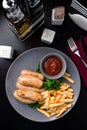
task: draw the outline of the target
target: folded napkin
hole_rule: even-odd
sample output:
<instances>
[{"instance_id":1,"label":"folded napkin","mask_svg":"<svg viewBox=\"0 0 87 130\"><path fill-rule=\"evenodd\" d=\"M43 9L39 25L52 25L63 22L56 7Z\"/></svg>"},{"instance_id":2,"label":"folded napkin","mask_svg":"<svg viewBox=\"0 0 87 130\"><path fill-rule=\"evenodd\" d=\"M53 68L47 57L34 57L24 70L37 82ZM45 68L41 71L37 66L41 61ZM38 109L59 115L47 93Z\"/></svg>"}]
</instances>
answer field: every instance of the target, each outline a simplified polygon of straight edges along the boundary
<instances>
[{"instance_id":1,"label":"folded napkin","mask_svg":"<svg viewBox=\"0 0 87 130\"><path fill-rule=\"evenodd\" d=\"M71 58L75 64L83 81L87 89L87 69L84 65L80 58L81 57L79 57L72 52L69 47L70 46L67 46L67 50ZM87 56L83 49L82 45L80 40L78 40L75 42L79 50L81 56L84 60L87 64ZM87 36L85 36L84 38L83 36L84 43L87 48Z\"/></svg>"}]
</instances>

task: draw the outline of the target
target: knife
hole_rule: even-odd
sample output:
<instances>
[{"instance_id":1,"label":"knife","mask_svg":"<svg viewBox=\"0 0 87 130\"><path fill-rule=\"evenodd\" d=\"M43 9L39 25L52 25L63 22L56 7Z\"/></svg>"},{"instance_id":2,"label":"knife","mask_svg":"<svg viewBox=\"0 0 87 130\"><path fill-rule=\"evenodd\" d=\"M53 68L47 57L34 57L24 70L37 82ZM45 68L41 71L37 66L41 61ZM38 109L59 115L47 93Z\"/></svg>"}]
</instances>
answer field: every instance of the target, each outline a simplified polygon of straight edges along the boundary
<instances>
[{"instance_id":1,"label":"knife","mask_svg":"<svg viewBox=\"0 0 87 130\"><path fill-rule=\"evenodd\" d=\"M83 48L86 55L87 57L87 46L85 44L83 37L81 35L80 40L80 42Z\"/></svg>"},{"instance_id":2,"label":"knife","mask_svg":"<svg viewBox=\"0 0 87 130\"><path fill-rule=\"evenodd\" d=\"M81 28L86 31L87 31L87 18L82 15L78 14L73 14L69 13L69 16L74 23Z\"/></svg>"}]
</instances>

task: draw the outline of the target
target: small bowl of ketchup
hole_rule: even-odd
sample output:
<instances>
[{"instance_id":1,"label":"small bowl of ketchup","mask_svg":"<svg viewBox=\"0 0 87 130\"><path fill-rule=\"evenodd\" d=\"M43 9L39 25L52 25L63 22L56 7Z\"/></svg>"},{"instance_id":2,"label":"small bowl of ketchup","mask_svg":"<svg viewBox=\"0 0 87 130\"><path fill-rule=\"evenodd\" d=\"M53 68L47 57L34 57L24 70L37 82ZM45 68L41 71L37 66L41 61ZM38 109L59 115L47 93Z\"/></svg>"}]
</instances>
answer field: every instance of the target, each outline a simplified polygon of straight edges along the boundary
<instances>
[{"instance_id":1,"label":"small bowl of ketchup","mask_svg":"<svg viewBox=\"0 0 87 130\"><path fill-rule=\"evenodd\" d=\"M57 53L48 53L42 57L40 61L40 68L41 72L46 78L51 79L58 79L62 77L66 70L66 62L62 55L61 55Z\"/></svg>"}]
</instances>

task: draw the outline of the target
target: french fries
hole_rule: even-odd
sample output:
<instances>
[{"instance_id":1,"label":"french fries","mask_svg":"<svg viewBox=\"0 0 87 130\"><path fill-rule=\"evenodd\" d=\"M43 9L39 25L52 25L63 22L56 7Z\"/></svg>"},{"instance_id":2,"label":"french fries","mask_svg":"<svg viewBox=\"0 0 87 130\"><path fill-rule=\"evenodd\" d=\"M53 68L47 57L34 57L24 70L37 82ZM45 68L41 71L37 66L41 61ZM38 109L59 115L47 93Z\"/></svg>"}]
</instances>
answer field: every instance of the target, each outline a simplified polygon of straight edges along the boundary
<instances>
[{"instance_id":1,"label":"french fries","mask_svg":"<svg viewBox=\"0 0 87 130\"><path fill-rule=\"evenodd\" d=\"M26 103L31 103L31 104L35 102L37 102L41 105L40 108L36 108L38 112L39 111L40 112L49 118L53 116L55 116L57 118L60 116L66 111L70 108L72 107L72 103L74 102L74 92L70 85L71 84L69 84L65 82L61 82L60 84L60 88L57 90L46 90L42 88L42 85L44 81L44 78L42 74L40 73L33 72L30 70L28 70L24 69L23 71L22 69L20 76L18 77L16 85L17 89L18 90L14 91L14 97L21 102ZM65 73L63 76L63 78L64 78L70 82L70 83L74 83L74 80L72 79L70 74L66 72ZM38 87L39 82L39 80L41 84ZM25 83L27 84L24 84Z\"/></svg>"},{"instance_id":2,"label":"french fries","mask_svg":"<svg viewBox=\"0 0 87 130\"><path fill-rule=\"evenodd\" d=\"M63 78L64 78L69 81L69 82L74 83L74 80L71 78L69 73L65 72L63 76Z\"/></svg>"},{"instance_id":3,"label":"french fries","mask_svg":"<svg viewBox=\"0 0 87 130\"><path fill-rule=\"evenodd\" d=\"M36 109L38 110L38 111L42 113L49 118L55 115L56 117L57 118L62 115L65 111L72 107L72 102L74 102L74 92L72 88L71 88L69 84L65 83L63 83L62 81L61 86L59 90L53 90L47 91L47 90L43 92L41 92L42 97L40 101L39 100L39 104L41 104L41 107Z\"/></svg>"}]
</instances>

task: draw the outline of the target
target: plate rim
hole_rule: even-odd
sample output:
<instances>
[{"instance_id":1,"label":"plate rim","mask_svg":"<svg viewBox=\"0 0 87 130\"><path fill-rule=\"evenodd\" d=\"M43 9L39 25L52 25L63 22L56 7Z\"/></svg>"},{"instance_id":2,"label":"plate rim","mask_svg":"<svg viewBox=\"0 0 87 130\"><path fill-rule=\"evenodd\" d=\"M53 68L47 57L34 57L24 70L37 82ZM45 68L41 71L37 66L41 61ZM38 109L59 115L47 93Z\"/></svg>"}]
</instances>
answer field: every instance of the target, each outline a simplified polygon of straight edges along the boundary
<instances>
[{"instance_id":1,"label":"plate rim","mask_svg":"<svg viewBox=\"0 0 87 130\"><path fill-rule=\"evenodd\" d=\"M68 59L69 57L69 59L74 65L74 66L78 73L79 79L79 89L80 87L78 97L74 105L75 105L79 97L81 89L81 81L79 73L77 68L75 64L68 55L61 51L57 49L50 47L34 47L36 48L32 48L25 51L20 54L11 64L7 72L5 81L5 85L6 95L10 104L11 104L12 108L14 108L14 109L17 113L27 119L37 122L48 122L58 120L56 119L52 120L44 121L39 121L33 120L29 118L26 117L17 111L14 107L13 104L12 105L8 97L6 88L6 84L9 73L9 72L17 60L18 60L27 53L31 51L35 51L34 50L45 48L44 49L48 48L46 49L53 49L55 52L55 50L61 53L67 57ZM70 110L66 113L65 114L65 115L63 113L64 116L70 111ZM58 118L59 119L63 116L61 116ZM73 105L71 109L74 107Z\"/></svg>"}]
</instances>

